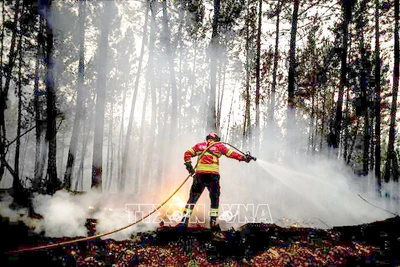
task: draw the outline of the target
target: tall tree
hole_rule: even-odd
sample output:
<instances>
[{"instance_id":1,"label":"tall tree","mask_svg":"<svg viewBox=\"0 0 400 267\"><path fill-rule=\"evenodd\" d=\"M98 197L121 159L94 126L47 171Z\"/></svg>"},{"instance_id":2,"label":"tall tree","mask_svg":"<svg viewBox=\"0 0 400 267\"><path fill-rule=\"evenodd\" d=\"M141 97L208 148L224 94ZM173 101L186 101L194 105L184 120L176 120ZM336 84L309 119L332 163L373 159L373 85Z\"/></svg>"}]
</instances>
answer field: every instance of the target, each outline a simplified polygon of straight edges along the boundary
<instances>
[{"instance_id":1,"label":"tall tree","mask_svg":"<svg viewBox=\"0 0 400 267\"><path fill-rule=\"evenodd\" d=\"M95 110L95 124L94 133L93 150L92 173L92 178L91 187L100 191L102 190L103 152L104 122L106 98L106 87L108 71L107 65L108 63L108 40L110 28L110 23L114 9L114 1L105 1L103 8L104 12L102 16L101 31L99 42L99 49L98 56L99 60L98 71L96 99Z\"/></svg>"},{"instance_id":2,"label":"tall tree","mask_svg":"<svg viewBox=\"0 0 400 267\"><path fill-rule=\"evenodd\" d=\"M47 193L52 194L59 188L60 182L57 176L56 151L57 147L56 142L56 104L55 86L53 72L53 48L54 40L51 17L52 0L40 0L39 7L43 11L46 23L46 78L47 110L47 124L46 139L48 143L48 155L47 178Z\"/></svg>"},{"instance_id":3,"label":"tall tree","mask_svg":"<svg viewBox=\"0 0 400 267\"><path fill-rule=\"evenodd\" d=\"M43 29L42 25L43 25L42 15L40 14L38 21L37 46L36 59L35 63L34 86L34 100L35 126L36 147L35 148L35 164L34 177L33 181L32 186L33 191L37 191L40 189L40 185L43 175L45 159L46 154L42 152L43 145L43 134L45 126L43 122L44 121L41 107L40 102L40 90L39 86L40 76L40 63L43 59L43 50L45 45L44 40Z\"/></svg>"},{"instance_id":4,"label":"tall tree","mask_svg":"<svg viewBox=\"0 0 400 267\"><path fill-rule=\"evenodd\" d=\"M381 81L380 76L381 78L381 69L380 46L380 19L379 15L380 11L380 0L375 0L375 176L378 188L379 189L381 185L381 106L381 84L380 86Z\"/></svg>"},{"instance_id":5,"label":"tall tree","mask_svg":"<svg viewBox=\"0 0 400 267\"><path fill-rule=\"evenodd\" d=\"M5 8L5 1L2 1L2 22L3 22L1 35L0 52L0 110L0 164L0 181L2 180L4 172L4 168L3 159L5 152L5 136L6 138L5 131L5 121L4 116L5 102L3 103L5 95L4 96L3 89L3 54L4 50L5 28L5 17L6 13Z\"/></svg>"},{"instance_id":6,"label":"tall tree","mask_svg":"<svg viewBox=\"0 0 400 267\"><path fill-rule=\"evenodd\" d=\"M282 0L278 0L278 2L276 8L276 16L275 37L275 45L273 65L272 78L271 92L270 99L270 103L268 111L268 117L269 122L273 122L274 121L275 101L275 97L276 91L278 63L279 53L279 41L280 23L281 1Z\"/></svg>"},{"instance_id":7,"label":"tall tree","mask_svg":"<svg viewBox=\"0 0 400 267\"><path fill-rule=\"evenodd\" d=\"M251 126L250 117L250 89L251 69L251 65L253 64L250 64L251 60L250 43L251 43L250 36L250 10L249 12L250 6L250 0L248 0L247 3L247 10L245 23L246 27L246 43L245 47L246 59L245 69L246 73L245 84L245 107L244 114L243 137L243 144L249 136L250 134L250 124Z\"/></svg>"},{"instance_id":8,"label":"tall tree","mask_svg":"<svg viewBox=\"0 0 400 267\"><path fill-rule=\"evenodd\" d=\"M216 101L215 97L216 93L216 81L217 65L217 61L219 42L219 31L218 27L220 7L220 0L214 0L214 13L212 25L212 33L210 47L210 88L209 101L207 121L207 130L216 130Z\"/></svg>"},{"instance_id":9,"label":"tall tree","mask_svg":"<svg viewBox=\"0 0 400 267\"><path fill-rule=\"evenodd\" d=\"M290 130L293 126L294 121L295 117L295 81L297 76L296 69L296 42L297 28L298 16L300 1L298 0L294 0L293 5L292 21L290 37L289 62L288 85L288 98L287 121L287 136L289 147L291 147L293 142L292 138L294 133Z\"/></svg>"},{"instance_id":10,"label":"tall tree","mask_svg":"<svg viewBox=\"0 0 400 267\"><path fill-rule=\"evenodd\" d=\"M0 155L1 159L0 170L0 177L2 177L4 173L4 167L6 167L10 170L8 163L6 161L5 157L6 135L5 111L7 107L6 103L8 99L8 93L12 77L12 72L16 55L15 50L16 41L18 29L17 28L19 18L20 0L15 1L13 22L11 25L12 33L9 51L8 62L7 66L5 68L5 83L0 93L0 143ZM1 83L3 83L3 79L1 76ZM3 5L3 11L4 9L4 3ZM4 17L4 11L3 14ZM3 27L4 30L4 24Z\"/></svg>"},{"instance_id":11,"label":"tall tree","mask_svg":"<svg viewBox=\"0 0 400 267\"><path fill-rule=\"evenodd\" d=\"M394 55L393 78L392 101L390 113L390 122L389 139L387 155L386 160L385 181L388 182L391 178L396 181L398 181L399 175L396 152L394 147L396 131L395 129L396 125L397 101L399 82L399 66L400 60L399 56L400 52L399 41L399 0L394 0L394 16L395 20L394 31Z\"/></svg>"},{"instance_id":12,"label":"tall tree","mask_svg":"<svg viewBox=\"0 0 400 267\"><path fill-rule=\"evenodd\" d=\"M149 50L148 57L148 62L146 76L146 82L150 82L151 94L151 121L149 133L155 133L156 125L157 106L156 95L156 83L154 78L155 76L154 60L155 38L156 33L155 29L156 27L154 19L153 8L152 9L152 18L150 24ZM145 172L144 177L150 177L151 171L151 163L153 159L154 154L153 153L156 146L156 140L155 135L148 137L154 140L148 142L146 157L146 161L144 167ZM151 188L152 179L147 179L147 184L144 186L148 189ZM149 4L146 9L146 22L148 16L149 8ZM158 134L161 136L161 133Z\"/></svg>"},{"instance_id":13,"label":"tall tree","mask_svg":"<svg viewBox=\"0 0 400 267\"><path fill-rule=\"evenodd\" d=\"M85 100L84 87L85 65L84 61L85 59L85 51L84 47L85 41L85 28L86 6L86 0L79 0L78 23L78 33L79 55L77 82L77 92L75 112L74 120L68 155L66 168L64 178L64 186L68 191L71 187L72 171L73 171L77 149L77 147L79 136L83 111L82 111Z\"/></svg>"},{"instance_id":14,"label":"tall tree","mask_svg":"<svg viewBox=\"0 0 400 267\"><path fill-rule=\"evenodd\" d=\"M296 68L296 41L297 29L298 15L299 7L300 3L299 0L294 0L293 5L292 23L291 27L290 40L289 63L288 84L288 108L289 110L293 110L295 106L294 92L295 90Z\"/></svg>"},{"instance_id":15,"label":"tall tree","mask_svg":"<svg viewBox=\"0 0 400 267\"><path fill-rule=\"evenodd\" d=\"M171 48L171 36L170 29L168 23L167 4L166 0L163 0L163 32L166 49L167 58L168 62L169 69L169 73L171 92L171 120L169 134L169 142L172 142L176 132L177 128L177 118L178 114L177 110L179 110L177 99L177 88L175 71L174 62L174 54Z\"/></svg>"},{"instance_id":16,"label":"tall tree","mask_svg":"<svg viewBox=\"0 0 400 267\"><path fill-rule=\"evenodd\" d=\"M257 42L256 63L256 94L255 98L256 114L256 118L255 122L257 130L258 133L260 125L260 75L260 68L261 48L261 43L262 23L262 4L263 0L259 0L258 17L257 38Z\"/></svg>"},{"instance_id":17,"label":"tall tree","mask_svg":"<svg viewBox=\"0 0 400 267\"><path fill-rule=\"evenodd\" d=\"M147 39L147 33L148 15L149 9L153 4L151 0L146 4L145 19L143 29L143 35L141 44L141 48L139 56L138 67L135 80L134 90L132 98L131 108L125 140L124 149L122 156L121 176L120 179L121 179L118 186L118 190L121 191L125 190L127 166L127 161L129 154L131 142L132 132L133 127L134 115L139 85L141 75L141 71L143 62L144 50Z\"/></svg>"},{"instance_id":18,"label":"tall tree","mask_svg":"<svg viewBox=\"0 0 400 267\"><path fill-rule=\"evenodd\" d=\"M21 73L22 65L22 44L23 40L22 35L22 26L20 22L20 31L17 50L18 54L18 72L17 91L18 101L17 124L17 134L16 139L15 156L14 165L15 175L13 178L13 188L21 187L20 176L20 149L21 139L22 117L22 71ZM24 10L24 6L21 7L22 14Z\"/></svg>"},{"instance_id":19,"label":"tall tree","mask_svg":"<svg viewBox=\"0 0 400 267\"><path fill-rule=\"evenodd\" d=\"M340 83L337 102L336 111L335 125L334 132L334 147L337 147L340 143L340 137L342 125L342 115L343 99L344 89L347 83L347 65L348 43L347 45L348 39L348 29L350 21L351 21L353 5L354 5L356 0L342 0L343 21L341 26L342 28L342 36L341 59L341 70Z\"/></svg>"},{"instance_id":20,"label":"tall tree","mask_svg":"<svg viewBox=\"0 0 400 267\"><path fill-rule=\"evenodd\" d=\"M369 145L370 138L369 127L370 127L369 120L369 107L367 101L367 70L370 70L366 65L370 63L367 60L366 50L364 42L364 34L365 20L364 15L366 11L366 4L365 0L361 0L358 14L356 26L357 30L357 38L359 42L360 64L360 81L359 86L361 94L362 103L363 109L362 114L364 117L364 140L363 163L363 172L365 175L368 174Z\"/></svg>"}]
</instances>

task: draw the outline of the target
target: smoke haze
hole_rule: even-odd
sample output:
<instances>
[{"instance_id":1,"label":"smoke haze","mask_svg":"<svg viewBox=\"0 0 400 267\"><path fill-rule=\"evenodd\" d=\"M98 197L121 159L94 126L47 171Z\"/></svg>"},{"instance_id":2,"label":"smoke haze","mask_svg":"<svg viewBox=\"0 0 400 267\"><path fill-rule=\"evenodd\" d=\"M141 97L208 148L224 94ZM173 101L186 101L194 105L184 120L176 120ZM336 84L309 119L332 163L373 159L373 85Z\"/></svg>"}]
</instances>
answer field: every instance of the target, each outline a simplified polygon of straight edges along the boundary
<instances>
[{"instance_id":1,"label":"smoke haze","mask_svg":"<svg viewBox=\"0 0 400 267\"><path fill-rule=\"evenodd\" d=\"M209 95L209 62L208 53L209 39L201 40L184 35L186 39L180 40L176 36L170 41L163 35L162 12L155 12L154 24L147 22L143 63L138 82L134 79L139 66L141 41L143 36L144 14L149 11L145 5L139 4L130 5L131 1L108 1L110 26L107 66L103 66L104 60L98 58L97 44L102 28L101 17L103 13L102 5L87 4L85 92L87 96L85 120L82 124L72 184L82 177L82 181L74 190L87 192L80 194L58 191L52 196L35 194L33 201L35 211L43 216L42 220L28 219L26 209L15 211L8 208L12 198L3 199L0 203L0 213L14 221L22 220L39 233L43 231L49 237L86 236L85 222L89 218L98 219L97 232L102 233L112 231L132 223L131 213L126 210L126 205L145 204L160 204L181 184L188 174L183 163L183 153L198 142L204 141L209 130L206 126L207 102ZM243 70L243 63L234 61L226 70L226 89L221 109L221 124L220 135L227 141L244 152L249 151L259 160L248 164L223 157L220 159L221 187L220 205L239 204L268 204L274 224L285 226L293 224L325 228L341 225L359 224L390 218L392 214L370 205L360 198L358 193L377 206L399 214L399 188L397 184L387 184L383 192L390 192L393 199L376 197L373 176L361 177L355 176L347 166L335 157L335 151L328 151L324 142L322 151L306 157L308 142L307 124L299 117L291 130L286 128L285 117L286 107L277 106L275 122L262 122L259 134L253 133L251 141L243 142L243 100L239 89L241 81L237 78ZM67 117L57 133L58 143L58 176L63 178L65 169L74 111L71 105L75 100L78 38L66 38L58 44L56 58L59 106ZM103 163L103 194L90 190L94 119L94 103L99 100L95 95L99 69L107 67L108 76L105 113ZM131 140L129 144L126 170L127 180L124 192L117 193L126 132L136 81L138 85ZM76 25L66 21L76 21L77 5L72 10L57 0L57 9L53 17L55 27L68 37L73 32ZM178 85L177 96L179 109L173 118L171 81L168 62L170 57L174 58ZM132 233L156 229L158 223L141 223L107 238L128 239ZM167 205L174 205L178 211L188 199L191 182L191 178ZM32 140L26 157L32 159L22 173L27 177L31 177L34 169L34 132L23 137ZM169 19L170 27L180 26L181 18L171 11ZM179 45L174 54L166 54L166 41ZM208 208L210 203L206 188L198 203ZM151 26L154 31L156 50L150 51ZM12 180L10 176L2 180L2 186L9 187ZM183 22L190 24L193 17L186 11ZM239 223L230 225L221 223L223 227L239 227ZM227 55L219 51L222 56L218 60L223 61ZM156 67L148 71L149 61ZM266 113L266 105L260 108ZM75 65L65 66L72 61ZM290 140L285 133L291 133ZM232 107L232 115L227 115ZM235 72L233 65L240 70ZM71 53L76 53L71 60Z\"/></svg>"}]
</instances>

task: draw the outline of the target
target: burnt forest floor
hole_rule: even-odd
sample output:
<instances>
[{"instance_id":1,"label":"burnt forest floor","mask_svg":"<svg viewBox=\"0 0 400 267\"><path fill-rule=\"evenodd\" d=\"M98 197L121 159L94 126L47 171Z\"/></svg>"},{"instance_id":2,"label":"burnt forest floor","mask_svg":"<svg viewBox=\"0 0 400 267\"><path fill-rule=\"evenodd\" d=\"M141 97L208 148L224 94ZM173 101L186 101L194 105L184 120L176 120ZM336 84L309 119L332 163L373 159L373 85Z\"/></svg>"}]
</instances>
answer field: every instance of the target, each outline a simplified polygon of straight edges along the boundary
<instances>
[{"instance_id":1,"label":"burnt forest floor","mask_svg":"<svg viewBox=\"0 0 400 267\"><path fill-rule=\"evenodd\" d=\"M129 240L117 241L110 239L95 239L55 248L21 252L16 252L22 248L32 247L76 239L77 238L49 238L42 234L35 233L22 222L11 222L5 217L0 217L1 245L1 251L0 266L154 266L400 266L400 217L396 216L385 220L361 225L334 227L328 230L323 230L311 228L299 228L293 227L285 228L272 224L246 224L238 230L225 231L225 240L213 240L210 230L203 228L191 228L184 232L167 227L160 228L156 231L136 233Z\"/></svg>"}]
</instances>

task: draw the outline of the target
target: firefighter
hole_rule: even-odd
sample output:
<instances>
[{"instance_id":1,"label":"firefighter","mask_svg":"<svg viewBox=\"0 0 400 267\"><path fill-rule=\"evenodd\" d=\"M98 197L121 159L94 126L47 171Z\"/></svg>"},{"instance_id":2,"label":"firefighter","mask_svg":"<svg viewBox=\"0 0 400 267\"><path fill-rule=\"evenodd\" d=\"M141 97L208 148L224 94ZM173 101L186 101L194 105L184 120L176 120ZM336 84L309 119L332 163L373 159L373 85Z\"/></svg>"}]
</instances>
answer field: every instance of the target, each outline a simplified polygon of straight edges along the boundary
<instances>
[{"instance_id":1,"label":"firefighter","mask_svg":"<svg viewBox=\"0 0 400 267\"><path fill-rule=\"evenodd\" d=\"M248 163L253 158L248 154L244 155L236 152L228 148L222 143L216 143L220 141L220 137L214 132L210 132L207 136L205 142L201 142L195 145L184 153L184 164L189 173L193 175L193 182L190 190L190 194L184 211L182 220L178 227L181 228L186 228L188 224L190 216L197 201L206 187L208 189L211 202L210 217L210 228L214 230L218 230L217 220L218 214L220 190L219 158L223 155L229 158L235 159L239 161L244 161ZM199 160L195 171L191 162L191 157L200 156L204 151L204 153ZM205 153L204 150L208 147L209 147Z\"/></svg>"}]
</instances>

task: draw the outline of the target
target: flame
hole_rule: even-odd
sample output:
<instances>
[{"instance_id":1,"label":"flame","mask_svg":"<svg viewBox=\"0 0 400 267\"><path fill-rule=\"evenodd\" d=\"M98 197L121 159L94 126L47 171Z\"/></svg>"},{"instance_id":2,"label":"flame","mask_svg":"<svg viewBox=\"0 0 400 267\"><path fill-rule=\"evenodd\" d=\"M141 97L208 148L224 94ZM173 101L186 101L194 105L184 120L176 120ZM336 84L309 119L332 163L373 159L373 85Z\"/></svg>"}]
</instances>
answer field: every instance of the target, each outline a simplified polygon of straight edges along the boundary
<instances>
[{"instance_id":1,"label":"flame","mask_svg":"<svg viewBox=\"0 0 400 267\"><path fill-rule=\"evenodd\" d=\"M90 210L94 210L95 208L92 206L88 206L89 211Z\"/></svg>"},{"instance_id":2,"label":"flame","mask_svg":"<svg viewBox=\"0 0 400 267\"><path fill-rule=\"evenodd\" d=\"M175 201L175 205L179 207L180 208L184 208L186 204L187 203L183 201L179 196L176 195L171 198Z\"/></svg>"}]
</instances>

